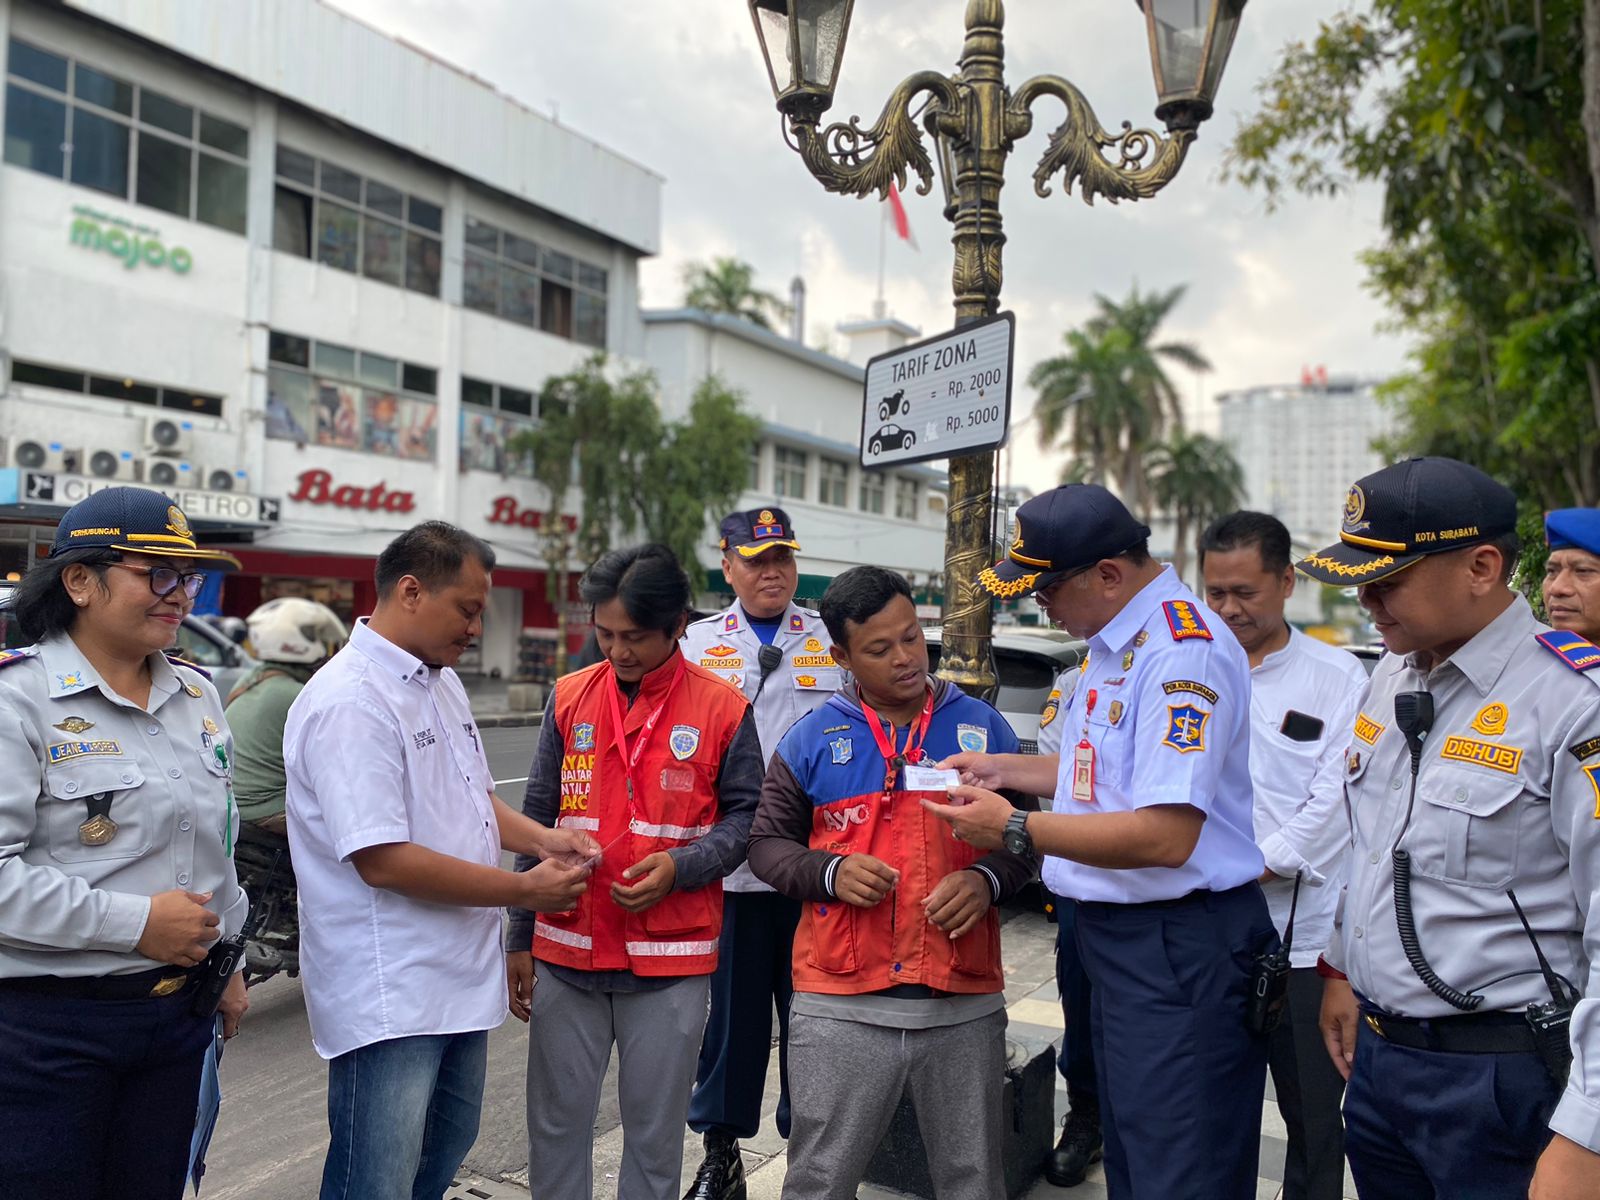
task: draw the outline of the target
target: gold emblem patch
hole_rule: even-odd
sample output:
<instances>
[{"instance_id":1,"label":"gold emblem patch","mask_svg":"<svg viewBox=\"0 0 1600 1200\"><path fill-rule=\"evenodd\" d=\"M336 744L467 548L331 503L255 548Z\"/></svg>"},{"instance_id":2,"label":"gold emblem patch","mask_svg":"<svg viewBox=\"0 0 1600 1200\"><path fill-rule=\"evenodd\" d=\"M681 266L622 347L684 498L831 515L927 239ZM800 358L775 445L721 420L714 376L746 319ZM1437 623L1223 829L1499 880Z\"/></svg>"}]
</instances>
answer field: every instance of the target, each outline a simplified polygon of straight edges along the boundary
<instances>
[{"instance_id":1,"label":"gold emblem patch","mask_svg":"<svg viewBox=\"0 0 1600 1200\"><path fill-rule=\"evenodd\" d=\"M185 514L176 506L172 504L167 511L167 528L175 535L185 538L192 538L192 533Z\"/></svg>"},{"instance_id":2,"label":"gold emblem patch","mask_svg":"<svg viewBox=\"0 0 1600 1200\"><path fill-rule=\"evenodd\" d=\"M1134 639L1133 644L1136 648L1141 647L1148 642L1149 634L1147 630L1140 630Z\"/></svg>"},{"instance_id":3,"label":"gold emblem patch","mask_svg":"<svg viewBox=\"0 0 1600 1200\"><path fill-rule=\"evenodd\" d=\"M763 524L770 524L776 519L772 511L764 509L758 515L758 521Z\"/></svg>"},{"instance_id":4,"label":"gold emblem patch","mask_svg":"<svg viewBox=\"0 0 1600 1200\"><path fill-rule=\"evenodd\" d=\"M1509 715L1507 707L1503 704L1496 702L1487 705L1480 710L1471 722L1472 729L1487 736L1500 737L1505 731Z\"/></svg>"},{"instance_id":5,"label":"gold emblem patch","mask_svg":"<svg viewBox=\"0 0 1600 1200\"><path fill-rule=\"evenodd\" d=\"M807 652L813 654L822 652L824 648L819 639L812 637L807 639L804 647Z\"/></svg>"},{"instance_id":6,"label":"gold emblem patch","mask_svg":"<svg viewBox=\"0 0 1600 1200\"><path fill-rule=\"evenodd\" d=\"M1482 742L1457 735L1453 735L1446 738L1441 754L1443 759L1478 765L1507 774L1516 774L1524 750L1499 744Z\"/></svg>"},{"instance_id":7,"label":"gold emblem patch","mask_svg":"<svg viewBox=\"0 0 1600 1200\"><path fill-rule=\"evenodd\" d=\"M1356 533L1366 530L1370 524L1362 521L1366 503L1364 493L1357 483L1351 486L1344 508L1343 528L1347 532Z\"/></svg>"},{"instance_id":8,"label":"gold emblem patch","mask_svg":"<svg viewBox=\"0 0 1600 1200\"><path fill-rule=\"evenodd\" d=\"M1124 711L1124 705L1122 701L1118 700L1112 702L1109 707L1108 714L1108 719L1111 725L1115 726L1119 723Z\"/></svg>"},{"instance_id":9,"label":"gold emblem patch","mask_svg":"<svg viewBox=\"0 0 1600 1200\"><path fill-rule=\"evenodd\" d=\"M1123 655L1122 662L1122 669L1125 671L1131 669L1135 658L1134 653L1131 649Z\"/></svg>"},{"instance_id":10,"label":"gold emblem patch","mask_svg":"<svg viewBox=\"0 0 1600 1200\"><path fill-rule=\"evenodd\" d=\"M1375 744L1384 730L1385 726L1372 720L1363 713L1359 713L1354 728L1354 736L1370 745Z\"/></svg>"},{"instance_id":11,"label":"gold emblem patch","mask_svg":"<svg viewBox=\"0 0 1600 1200\"><path fill-rule=\"evenodd\" d=\"M54 724L54 728L70 734L79 735L95 727L94 723L77 716L69 716L61 722Z\"/></svg>"}]
</instances>

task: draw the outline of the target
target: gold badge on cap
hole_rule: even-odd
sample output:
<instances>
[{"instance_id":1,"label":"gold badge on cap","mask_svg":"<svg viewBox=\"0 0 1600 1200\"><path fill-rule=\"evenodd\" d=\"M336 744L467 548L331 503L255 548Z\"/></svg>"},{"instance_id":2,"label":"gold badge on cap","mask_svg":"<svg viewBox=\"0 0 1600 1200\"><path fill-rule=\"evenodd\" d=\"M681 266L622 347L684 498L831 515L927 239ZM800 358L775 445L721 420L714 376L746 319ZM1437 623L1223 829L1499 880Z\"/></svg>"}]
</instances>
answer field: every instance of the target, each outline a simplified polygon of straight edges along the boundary
<instances>
[{"instance_id":1,"label":"gold badge on cap","mask_svg":"<svg viewBox=\"0 0 1600 1200\"><path fill-rule=\"evenodd\" d=\"M1370 522L1363 521L1366 499L1363 491L1359 484L1353 484L1350 489L1344 508L1343 517L1343 531L1350 533L1360 533L1370 528Z\"/></svg>"},{"instance_id":2,"label":"gold badge on cap","mask_svg":"<svg viewBox=\"0 0 1600 1200\"><path fill-rule=\"evenodd\" d=\"M54 724L54 728L70 734L79 735L95 727L94 723L77 716L69 716L61 722Z\"/></svg>"},{"instance_id":3,"label":"gold badge on cap","mask_svg":"<svg viewBox=\"0 0 1600 1200\"><path fill-rule=\"evenodd\" d=\"M771 510L765 509L758 514L758 521L763 524L770 524L775 520L775 516Z\"/></svg>"},{"instance_id":4,"label":"gold badge on cap","mask_svg":"<svg viewBox=\"0 0 1600 1200\"><path fill-rule=\"evenodd\" d=\"M175 505L170 505L167 511L167 528L178 537L191 538L192 533L185 514Z\"/></svg>"}]
</instances>

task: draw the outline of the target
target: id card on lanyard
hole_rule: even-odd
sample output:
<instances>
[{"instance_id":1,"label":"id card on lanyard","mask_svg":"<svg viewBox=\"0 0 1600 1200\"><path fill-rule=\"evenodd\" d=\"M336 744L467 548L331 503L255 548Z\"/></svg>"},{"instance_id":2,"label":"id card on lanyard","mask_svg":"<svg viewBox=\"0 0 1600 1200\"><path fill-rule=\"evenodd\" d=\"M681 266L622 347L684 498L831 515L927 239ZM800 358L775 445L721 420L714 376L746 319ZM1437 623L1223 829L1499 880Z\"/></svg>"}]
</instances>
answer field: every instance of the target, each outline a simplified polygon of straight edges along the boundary
<instances>
[{"instance_id":1,"label":"id card on lanyard","mask_svg":"<svg viewBox=\"0 0 1600 1200\"><path fill-rule=\"evenodd\" d=\"M629 817L633 817L637 794L635 782L635 770L657 724L669 705L685 674L683 662L680 657L673 677L661 701L648 716L630 752L625 729L625 710L622 704L621 690L613 670L607 693L613 722L613 744L622 758L629 809Z\"/></svg>"},{"instance_id":2,"label":"id card on lanyard","mask_svg":"<svg viewBox=\"0 0 1600 1200\"><path fill-rule=\"evenodd\" d=\"M1080 740L1074 753L1071 796L1074 801L1093 804L1093 785L1095 752L1088 736L1087 719L1092 713L1097 701L1097 691L1090 688L1086 700L1085 723Z\"/></svg>"},{"instance_id":3,"label":"id card on lanyard","mask_svg":"<svg viewBox=\"0 0 1600 1200\"><path fill-rule=\"evenodd\" d=\"M922 745L931 721L934 704L934 690L929 686L921 714L915 723L908 728L904 747L896 749L895 732L892 722L886 734L882 726L882 721L863 696L858 694L863 712L885 766L883 793L886 800L894 790L897 777L901 768L907 764L919 764L924 756ZM890 808L885 804L884 817L889 820Z\"/></svg>"}]
</instances>

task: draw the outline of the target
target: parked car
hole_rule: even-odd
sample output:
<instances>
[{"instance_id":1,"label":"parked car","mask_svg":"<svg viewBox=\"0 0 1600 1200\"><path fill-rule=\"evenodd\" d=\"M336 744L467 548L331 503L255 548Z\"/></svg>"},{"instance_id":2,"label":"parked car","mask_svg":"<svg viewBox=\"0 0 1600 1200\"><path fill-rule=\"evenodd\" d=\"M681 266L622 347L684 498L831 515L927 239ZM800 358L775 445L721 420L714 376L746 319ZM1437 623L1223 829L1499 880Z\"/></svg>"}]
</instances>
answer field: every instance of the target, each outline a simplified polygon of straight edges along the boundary
<instances>
[{"instance_id":1,"label":"parked car","mask_svg":"<svg viewBox=\"0 0 1600 1200\"><path fill-rule=\"evenodd\" d=\"M1013 627L994 631L993 649L999 685L994 705L1006 718L1021 743L1024 753L1036 753L1041 710L1058 674L1081 663L1086 651L1086 644L1062 631L1047 627ZM926 630L931 669L937 670L942 642L942 629L936 627Z\"/></svg>"},{"instance_id":2,"label":"parked car","mask_svg":"<svg viewBox=\"0 0 1600 1200\"><path fill-rule=\"evenodd\" d=\"M176 649L181 656L203 668L210 676L219 694L225 699L231 690L258 664L247 651L210 623L194 615L186 616L180 627ZM0 592L0 648L11 649L27 644L10 607L14 588L4 587Z\"/></svg>"}]
</instances>

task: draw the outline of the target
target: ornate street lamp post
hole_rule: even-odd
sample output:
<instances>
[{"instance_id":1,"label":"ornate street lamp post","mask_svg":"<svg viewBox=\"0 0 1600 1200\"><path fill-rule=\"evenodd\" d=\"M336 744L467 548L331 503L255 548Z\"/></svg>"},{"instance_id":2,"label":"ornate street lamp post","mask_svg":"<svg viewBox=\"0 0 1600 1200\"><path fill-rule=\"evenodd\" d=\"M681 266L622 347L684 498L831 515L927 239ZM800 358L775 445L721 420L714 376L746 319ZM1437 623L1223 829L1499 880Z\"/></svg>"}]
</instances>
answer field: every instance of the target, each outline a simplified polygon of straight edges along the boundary
<instances>
[{"instance_id":1,"label":"ornate street lamp post","mask_svg":"<svg viewBox=\"0 0 1600 1200\"><path fill-rule=\"evenodd\" d=\"M1069 194L1075 184L1087 204L1100 194L1112 202L1150 198L1175 177L1202 122L1208 119L1245 0L1135 0L1144 18L1158 94L1157 118L1166 125L1167 137L1125 123L1115 135L1103 128L1080 90L1064 78L1050 74L1029 79L1012 92L1003 81L1003 0L969 0L965 14L966 36L956 75L922 70L896 86L876 123L864 130L858 117L821 127L821 117L831 107L855 0L748 0L779 109L796 151L827 191L886 197L892 180L903 190L912 171L923 195L933 187L934 168L911 106L920 94L929 96L922 122L933 136L945 192L945 215L954 224L954 303L958 327L997 312L1005 239L998 202L1009 151L1033 127L1032 103L1053 96L1066 106L1066 120L1055 130L1033 174L1036 194L1046 197L1057 172ZM944 636L939 674L976 694L990 694L995 683L990 646L991 603L972 583L989 557L994 454L987 452L952 458L945 557Z\"/></svg>"}]
</instances>

